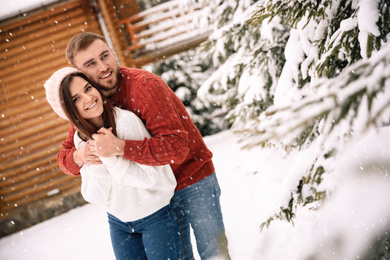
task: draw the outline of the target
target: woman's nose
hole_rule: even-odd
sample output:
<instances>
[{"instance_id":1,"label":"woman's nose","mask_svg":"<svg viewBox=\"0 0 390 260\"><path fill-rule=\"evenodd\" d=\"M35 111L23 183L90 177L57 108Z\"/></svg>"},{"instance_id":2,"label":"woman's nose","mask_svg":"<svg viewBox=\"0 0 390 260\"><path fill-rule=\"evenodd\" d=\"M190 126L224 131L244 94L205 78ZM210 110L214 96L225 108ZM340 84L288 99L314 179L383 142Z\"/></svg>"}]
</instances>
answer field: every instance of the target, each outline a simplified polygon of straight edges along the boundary
<instances>
[{"instance_id":1,"label":"woman's nose","mask_svg":"<svg viewBox=\"0 0 390 260\"><path fill-rule=\"evenodd\" d=\"M85 98L85 99L87 103L91 103L93 99L93 97L92 96L87 94Z\"/></svg>"},{"instance_id":2,"label":"woman's nose","mask_svg":"<svg viewBox=\"0 0 390 260\"><path fill-rule=\"evenodd\" d=\"M92 100L92 96L86 93L83 95L81 96L83 97L81 97L83 101L83 103L87 104L91 102Z\"/></svg>"}]
</instances>

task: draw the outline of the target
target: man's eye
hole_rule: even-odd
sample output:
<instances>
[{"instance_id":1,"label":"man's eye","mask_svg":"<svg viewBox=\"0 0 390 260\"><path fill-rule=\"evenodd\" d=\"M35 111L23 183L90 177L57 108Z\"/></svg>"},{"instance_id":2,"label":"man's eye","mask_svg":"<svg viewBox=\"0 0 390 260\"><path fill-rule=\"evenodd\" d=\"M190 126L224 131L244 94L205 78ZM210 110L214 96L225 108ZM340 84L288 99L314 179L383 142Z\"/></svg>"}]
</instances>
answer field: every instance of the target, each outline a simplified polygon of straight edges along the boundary
<instances>
[{"instance_id":1,"label":"man's eye","mask_svg":"<svg viewBox=\"0 0 390 260\"><path fill-rule=\"evenodd\" d=\"M90 67L94 65L96 63L92 62L90 63L89 64L88 62L87 67Z\"/></svg>"},{"instance_id":2,"label":"man's eye","mask_svg":"<svg viewBox=\"0 0 390 260\"><path fill-rule=\"evenodd\" d=\"M108 56L108 54L106 54L102 56L102 58L103 60L107 58Z\"/></svg>"}]
</instances>

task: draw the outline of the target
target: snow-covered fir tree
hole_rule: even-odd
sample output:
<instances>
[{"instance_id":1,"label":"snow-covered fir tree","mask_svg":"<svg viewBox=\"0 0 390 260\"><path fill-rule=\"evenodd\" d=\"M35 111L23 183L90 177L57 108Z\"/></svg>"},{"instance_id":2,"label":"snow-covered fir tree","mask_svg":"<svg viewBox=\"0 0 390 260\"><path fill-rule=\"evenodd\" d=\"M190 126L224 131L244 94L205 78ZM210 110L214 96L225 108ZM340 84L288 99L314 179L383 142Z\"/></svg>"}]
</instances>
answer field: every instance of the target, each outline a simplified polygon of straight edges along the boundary
<instances>
[{"instance_id":1,"label":"snow-covered fir tree","mask_svg":"<svg viewBox=\"0 0 390 260\"><path fill-rule=\"evenodd\" d=\"M389 50L389 5L384 1L361 0L363 1L301 1L292 3L291 1L267 1L258 7L250 20L258 26L262 26L275 18L291 28L285 51L286 60L274 94L274 104L252 122L241 125L239 131L245 134L244 141L249 146L261 144L275 145L287 150L294 149L311 150L311 157L305 169L290 173L292 177L286 175L286 179L296 178L296 187L291 190L291 197L263 224L267 225L275 218L284 218L289 219L294 216L297 205L313 205L313 202L320 202L334 188L324 185L323 180L332 177L332 170L333 161L345 142L373 127L379 127L387 124L390 118L390 97Z\"/></svg>"},{"instance_id":2,"label":"snow-covered fir tree","mask_svg":"<svg viewBox=\"0 0 390 260\"><path fill-rule=\"evenodd\" d=\"M241 135L244 148L260 145L286 150L286 156L292 150L309 151L301 154L308 157L304 166L286 173L283 183L288 183L287 188L280 191L284 199L275 207L274 212L263 222L262 227L267 226L276 218L292 221L298 206L318 207L334 187L325 184L331 182L333 170L332 163L345 142L362 134L368 129L388 124L390 119L390 71L389 58L390 6L386 0L307 0L219 1L209 1L205 16L214 29L209 41L187 56L188 64L170 75L183 73L190 78L196 74L196 80L189 79L187 87L197 90L197 96L192 95L189 102L195 104L198 118L215 115L214 122L227 120L231 129ZM183 56L178 56L162 63L179 64ZM196 67L204 77L190 71Z\"/></svg>"}]
</instances>

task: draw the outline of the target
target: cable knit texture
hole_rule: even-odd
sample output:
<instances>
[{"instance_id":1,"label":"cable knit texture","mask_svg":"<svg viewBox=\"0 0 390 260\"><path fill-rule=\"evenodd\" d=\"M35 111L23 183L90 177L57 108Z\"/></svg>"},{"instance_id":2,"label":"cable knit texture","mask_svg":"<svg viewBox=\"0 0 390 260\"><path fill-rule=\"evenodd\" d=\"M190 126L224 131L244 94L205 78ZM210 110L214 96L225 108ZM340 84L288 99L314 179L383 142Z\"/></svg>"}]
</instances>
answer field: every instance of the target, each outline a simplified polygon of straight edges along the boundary
<instances>
[{"instance_id":1,"label":"cable knit texture","mask_svg":"<svg viewBox=\"0 0 390 260\"><path fill-rule=\"evenodd\" d=\"M145 217L168 205L173 195L176 185L176 181L170 165L152 166L139 164L119 156L114 156L107 158L101 157L103 165L86 165L82 166L80 171L82 179L82 184L81 191L85 200L91 203L104 206L108 212L121 220L125 222L134 221ZM116 125L118 138L122 139L141 140L151 137L141 120L132 112L116 108ZM75 133L74 140L77 149L85 144Z\"/></svg>"},{"instance_id":2,"label":"cable knit texture","mask_svg":"<svg viewBox=\"0 0 390 260\"><path fill-rule=\"evenodd\" d=\"M200 133L191 119L185 107L181 101L162 79L156 75L144 70L124 67L120 67L121 77L117 91L110 101L113 105L133 112L142 120L153 136L151 139L135 140L127 139L125 142L125 150L124 157L137 163L157 166L160 165L170 164L175 175L178 184L176 190L187 187L212 174L215 170L212 161L212 153L207 147ZM73 140L74 128L71 127L67 140L62 143L63 148L59 153L57 159L60 166L64 173L75 175L79 173L80 168L74 163L73 159L74 145Z\"/></svg>"}]
</instances>

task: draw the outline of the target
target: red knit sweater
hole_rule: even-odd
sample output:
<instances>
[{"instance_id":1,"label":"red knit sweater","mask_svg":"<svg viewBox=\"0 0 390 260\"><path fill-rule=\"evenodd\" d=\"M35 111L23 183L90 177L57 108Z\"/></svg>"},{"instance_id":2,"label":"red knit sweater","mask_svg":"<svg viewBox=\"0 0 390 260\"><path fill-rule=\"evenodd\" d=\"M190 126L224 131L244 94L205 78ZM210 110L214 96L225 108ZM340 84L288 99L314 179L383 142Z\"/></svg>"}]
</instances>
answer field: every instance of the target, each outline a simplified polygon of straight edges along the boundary
<instances>
[{"instance_id":1,"label":"red knit sweater","mask_svg":"<svg viewBox=\"0 0 390 260\"><path fill-rule=\"evenodd\" d=\"M124 157L137 163L151 165L159 165L170 164L177 180L177 191L193 184L212 174L215 170L211 159L213 154L206 146L200 133L192 121L185 107L180 100L161 78L149 72L143 70L123 67L119 67L122 74L117 91L110 101L113 105L132 111L139 116L151 133L153 137L142 141L126 140L125 145ZM62 144L63 149L61 149L56 159L64 173L74 175L79 175L80 167L75 164L73 160L73 154L75 150L73 139L75 129L71 125L67 139Z\"/></svg>"}]
</instances>

